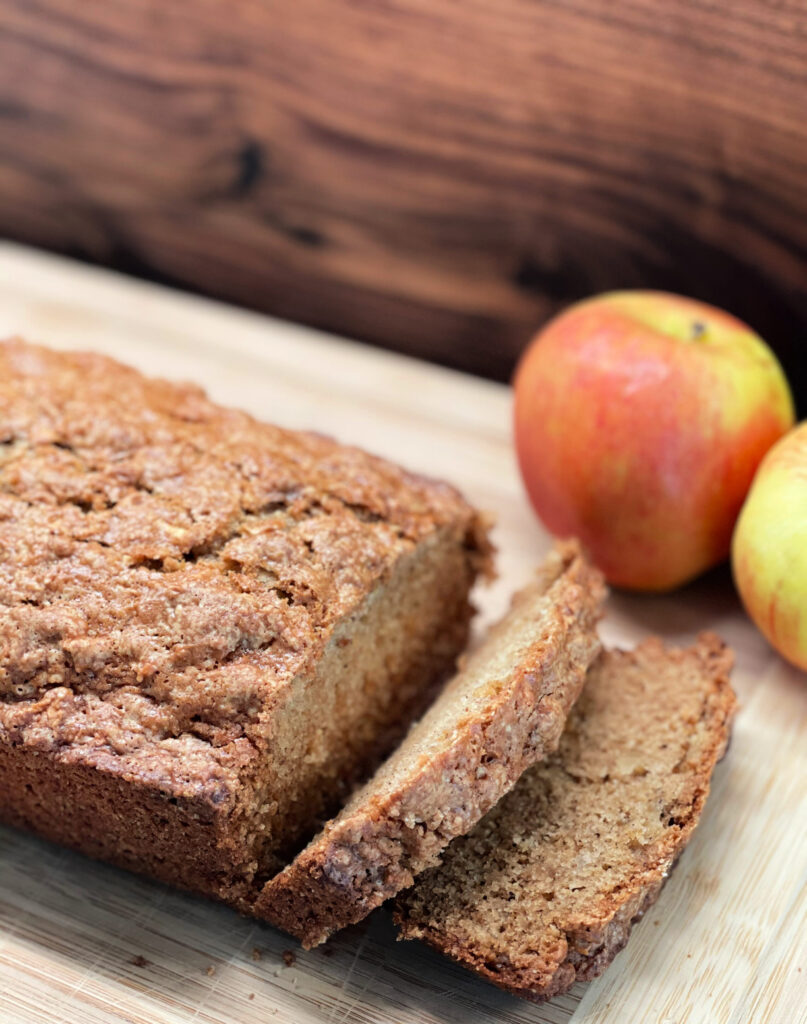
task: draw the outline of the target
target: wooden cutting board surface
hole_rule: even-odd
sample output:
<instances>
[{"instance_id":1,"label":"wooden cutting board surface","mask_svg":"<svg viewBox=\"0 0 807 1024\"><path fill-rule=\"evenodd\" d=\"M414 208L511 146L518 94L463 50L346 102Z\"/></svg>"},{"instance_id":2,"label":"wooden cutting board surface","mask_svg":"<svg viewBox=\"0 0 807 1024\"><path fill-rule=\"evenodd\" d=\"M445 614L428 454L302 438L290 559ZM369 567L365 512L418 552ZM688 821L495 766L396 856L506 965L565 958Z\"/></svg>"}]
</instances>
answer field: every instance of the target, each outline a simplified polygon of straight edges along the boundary
<instances>
[{"instance_id":1,"label":"wooden cutting board surface","mask_svg":"<svg viewBox=\"0 0 807 1024\"><path fill-rule=\"evenodd\" d=\"M537 1007L500 992L415 943L398 943L385 910L319 949L304 954L289 938L223 908L107 867L8 829L0 829L0 1023L7 1024L418 1024L805 1024L807 1020L807 679L773 654L742 613L726 571L721 570L672 597L646 598L612 595L602 633L607 641L630 645L652 632L686 643L703 626L720 631L737 651L734 681L742 704L729 754L717 770L702 824L659 900L603 978ZM0 245L0 336L16 333L54 346L91 348L116 356L152 374L199 381L219 400L288 426L318 429L457 483L473 501L498 516L499 581L478 593L481 625L502 612L513 589L525 581L550 544L522 494L510 442L510 400L507 388L9 245Z\"/></svg>"}]
</instances>

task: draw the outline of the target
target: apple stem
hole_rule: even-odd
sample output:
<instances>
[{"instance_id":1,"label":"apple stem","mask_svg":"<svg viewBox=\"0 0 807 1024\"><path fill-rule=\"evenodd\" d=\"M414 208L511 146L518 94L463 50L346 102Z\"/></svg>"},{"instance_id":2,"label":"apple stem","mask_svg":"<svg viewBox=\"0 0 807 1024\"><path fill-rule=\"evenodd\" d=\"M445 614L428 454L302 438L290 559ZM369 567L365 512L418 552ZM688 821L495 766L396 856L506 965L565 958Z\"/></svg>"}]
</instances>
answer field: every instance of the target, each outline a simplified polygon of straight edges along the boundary
<instances>
[{"instance_id":1,"label":"apple stem","mask_svg":"<svg viewBox=\"0 0 807 1024\"><path fill-rule=\"evenodd\" d=\"M706 325L700 321L694 321L691 328L692 340L698 340L703 337L706 332Z\"/></svg>"}]
</instances>

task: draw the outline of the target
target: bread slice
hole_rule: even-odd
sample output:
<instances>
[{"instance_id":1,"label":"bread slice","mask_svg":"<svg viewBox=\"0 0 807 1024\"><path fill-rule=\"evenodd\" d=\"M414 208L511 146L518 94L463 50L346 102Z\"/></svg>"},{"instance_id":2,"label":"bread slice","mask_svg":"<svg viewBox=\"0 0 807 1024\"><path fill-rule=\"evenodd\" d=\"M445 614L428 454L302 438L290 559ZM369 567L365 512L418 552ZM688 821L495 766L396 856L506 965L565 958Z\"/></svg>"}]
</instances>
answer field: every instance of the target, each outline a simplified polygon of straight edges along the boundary
<instances>
[{"instance_id":1,"label":"bread slice","mask_svg":"<svg viewBox=\"0 0 807 1024\"><path fill-rule=\"evenodd\" d=\"M56 352L12 340L0 348L0 819L96 857L244 907L393 748L450 673L467 640L473 579L488 566L489 549L483 519L451 486L414 475L381 459L317 435L285 430L213 404L197 387L153 380L97 354Z\"/></svg>"},{"instance_id":2,"label":"bread slice","mask_svg":"<svg viewBox=\"0 0 807 1024\"><path fill-rule=\"evenodd\" d=\"M468 831L516 781L526 767L556 748L568 712L580 692L587 668L600 649L595 629L605 591L602 576L587 563L576 544L566 543L553 551L532 585L516 596L508 614L494 627L400 747L369 782L283 872L266 884L254 912L299 938L307 948L324 941L333 931L356 921L407 886L420 871L436 863L450 840Z\"/></svg>"},{"instance_id":3,"label":"bread slice","mask_svg":"<svg viewBox=\"0 0 807 1024\"><path fill-rule=\"evenodd\" d=\"M632 925L652 903L697 824L707 796L712 771L727 745L736 700L727 678L733 658L717 636L702 633L695 646L685 650L667 650L658 639L649 640L632 652L609 651L601 656L590 671L584 692L571 714L557 753L524 774L516 787L471 832L451 845L440 867L426 873L397 902L395 918L404 938L419 938L499 986L536 1002L564 992L577 980L588 980L599 975L626 943Z\"/></svg>"}]
</instances>

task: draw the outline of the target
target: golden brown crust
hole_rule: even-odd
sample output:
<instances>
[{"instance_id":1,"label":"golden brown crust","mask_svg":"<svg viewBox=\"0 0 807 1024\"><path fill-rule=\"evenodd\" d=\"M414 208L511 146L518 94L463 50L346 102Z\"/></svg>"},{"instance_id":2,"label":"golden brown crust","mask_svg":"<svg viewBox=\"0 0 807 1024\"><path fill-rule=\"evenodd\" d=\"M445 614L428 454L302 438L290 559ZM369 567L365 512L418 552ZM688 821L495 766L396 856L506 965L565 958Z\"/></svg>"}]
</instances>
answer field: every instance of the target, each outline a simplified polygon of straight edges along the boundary
<instances>
[{"instance_id":1,"label":"golden brown crust","mask_svg":"<svg viewBox=\"0 0 807 1024\"><path fill-rule=\"evenodd\" d=\"M334 930L356 921L409 884L417 873L436 863L450 841L473 826L517 780L526 767L556 748L568 712L580 692L587 667L600 649L595 630L605 592L602 576L587 563L576 544L559 544L534 583L515 598L510 612L490 633L404 743L375 776L284 871L266 885L254 911L301 940L306 948L324 941Z\"/></svg>"},{"instance_id":2,"label":"golden brown crust","mask_svg":"<svg viewBox=\"0 0 807 1024\"><path fill-rule=\"evenodd\" d=\"M314 676L345 623L361 624L375 595L431 557L453 576L443 593L446 612L430 611L448 639L429 664L421 648L428 629L426 610L413 614L412 665L400 654L394 678L371 680L379 691L400 686L411 699L386 710L404 720L464 640L469 612L467 596L475 574L488 569L490 547L478 516L452 487L413 475L381 459L316 435L287 431L215 405L196 387L153 380L97 354L54 352L16 340L0 343L0 737L7 759L49 764L67 777L80 776L79 767L95 770L111 794L118 781L171 798L164 813L174 821L179 854L185 813L195 822L205 805L210 858L232 856L235 871L255 872L255 837L246 825L262 787L280 725L300 681ZM33 796L26 816L20 795L3 795L0 815L45 831ZM58 803L58 781L48 798ZM379 732L394 725L379 718ZM174 876L183 872L172 854Z\"/></svg>"},{"instance_id":3,"label":"golden brown crust","mask_svg":"<svg viewBox=\"0 0 807 1024\"><path fill-rule=\"evenodd\" d=\"M708 793L712 771L727 747L736 701L728 679L733 656L716 635L703 632L694 647L684 651L667 651L658 639L648 640L634 652L606 652L592 669L584 696L571 715L558 753L526 773L517 787L476 829L453 847L444 865L426 874L397 903L395 917L403 938L418 938L500 987L536 1002L564 993L575 981L599 976L626 943L633 925L654 901L697 824ZM620 683L629 671L640 685L622 693ZM675 692L676 679L689 675L687 694ZM663 718L674 715L680 698L679 722L667 728ZM660 707L654 707L653 691L665 688Z\"/></svg>"}]
</instances>

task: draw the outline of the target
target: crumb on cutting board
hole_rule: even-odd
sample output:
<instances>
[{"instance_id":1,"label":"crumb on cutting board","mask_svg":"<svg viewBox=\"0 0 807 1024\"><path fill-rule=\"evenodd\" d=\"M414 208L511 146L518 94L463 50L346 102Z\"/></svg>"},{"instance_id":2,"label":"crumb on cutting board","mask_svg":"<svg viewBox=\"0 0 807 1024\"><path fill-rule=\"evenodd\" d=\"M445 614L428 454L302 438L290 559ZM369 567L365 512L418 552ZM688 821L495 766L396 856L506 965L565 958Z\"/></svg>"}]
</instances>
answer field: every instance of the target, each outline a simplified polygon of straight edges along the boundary
<instances>
[{"instance_id":1,"label":"crumb on cutting board","mask_svg":"<svg viewBox=\"0 0 807 1024\"><path fill-rule=\"evenodd\" d=\"M296 957L294 953L290 950L284 950L282 953L282 958L286 966L290 967L294 965L296 961Z\"/></svg>"},{"instance_id":2,"label":"crumb on cutting board","mask_svg":"<svg viewBox=\"0 0 807 1024\"><path fill-rule=\"evenodd\" d=\"M130 959L130 963L134 966L140 968L145 968L150 965L150 961L143 956L139 954Z\"/></svg>"}]
</instances>

